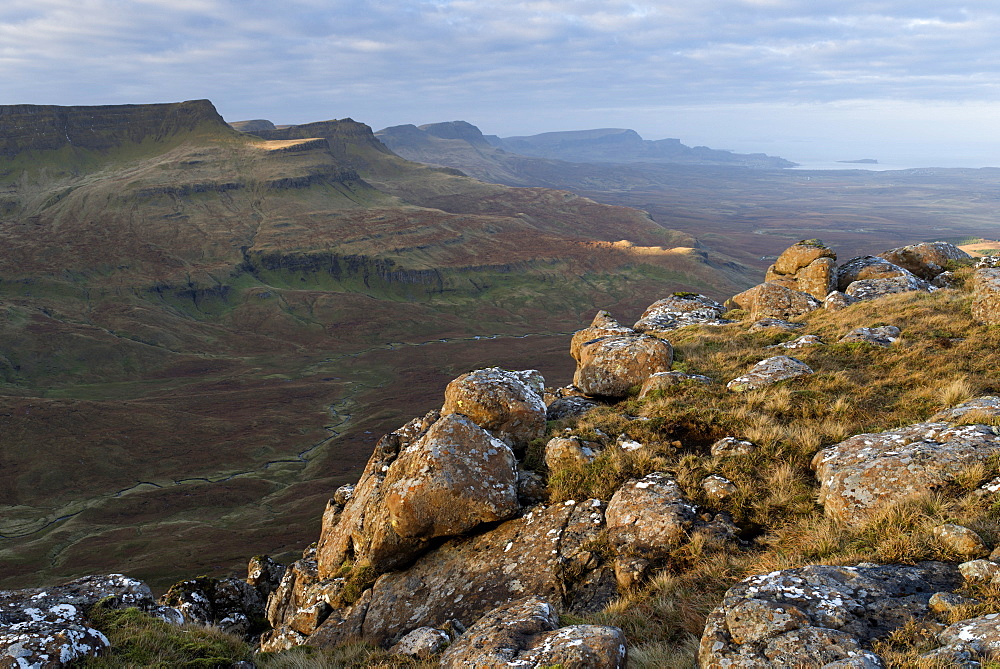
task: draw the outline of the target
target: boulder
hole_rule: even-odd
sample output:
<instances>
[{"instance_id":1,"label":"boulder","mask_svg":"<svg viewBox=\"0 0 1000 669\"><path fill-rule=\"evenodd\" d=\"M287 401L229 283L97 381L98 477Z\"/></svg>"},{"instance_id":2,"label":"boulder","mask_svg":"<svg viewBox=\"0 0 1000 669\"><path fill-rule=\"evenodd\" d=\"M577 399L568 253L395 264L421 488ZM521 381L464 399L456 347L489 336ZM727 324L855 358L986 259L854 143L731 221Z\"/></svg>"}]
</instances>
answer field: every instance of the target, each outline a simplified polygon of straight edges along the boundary
<instances>
[{"instance_id":1,"label":"boulder","mask_svg":"<svg viewBox=\"0 0 1000 669\"><path fill-rule=\"evenodd\" d=\"M795 349L826 345L818 335L804 335L793 340L765 347L765 349L773 349L777 348L788 349Z\"/></svg>"},{"instance_id":2,"label":"boulder","mask_svg":"<svg viewBox=\"0 0 1000 669\"><path fill-rule=\"evenodd\" d=\"M823 308L829 311L840 311L859 301L858 299L854 297L837 290L829 293L823 301Z\"/></svg>"},{"instance_id":3,"label":"boulder","mask_svg":"<svg viewBox=\"0 0 1000 669\"><path fill-rule=\"evenodd\" d=\"M949 243L939 241L935 242L928 242L896 248L877 255L884 259L911 272L922 279L929 281L944 272L947 267L957 261L970 260L971 256L959 248Z\"/></svg>"},{"instance_id":4,"label":"boulder","mask_svg":"<svg viewBox=\"0 0 1000 669\"><path fill-rule=\"evenodd\" d=\"M958 567L960 572L965 580L971 582L992 582L1000 576L1000 564L987 559L975 559L961 563Z\"/></svg>"},{"instance_id":5,"label":"boulder","mask_svg":"<svg viewBox=\"0 0 1000 669\"><path fill-rule=\"evenodd\" d=\"M986 324L1000 324L1000 267L990 269L979 269L974 273L973 288L972 317L975 321Z\"/></svg>"},{"instance_id":6,"label":"boulder","mask_svg":"<svg viewBox=\"0 0 1000 669\"><path fill-rule=\"evenodd\" d=\"M246 582L255 588L260 596L262 602L266 603L269 596L280 584L286 570L285 566L278 563L268 556L253 556L248 563L248 573Z\"/></svg>"},{"instance_id":7,"label":"boulder","mask_svg":"<svg viewBox=\"0 0 1000 669\"><path fill-rule=\"evenodd\" d=\"M601 337L623 335L633 335L638 333L633 329L623 326L614 319L609 312L602 310L597 313L590 326L574 333L571 340L570 354L576 360L580 360L580 349L584 343Z\"/></svg>"},{"instance_id":8,"label":"boulder","mask_svg":"<svg viewBox=\"0 0 1000 669\"><path fill-rule=\"evenodd\" d=\"M464 415L452 413L444 415L430 427L422 437L402 451L387 473L383 485L390 526L376 531L393 532L402 537L427 539L461 534L481 524L507 519L518 513L516 461L510 448Z\"/></svg>"},{"instance_id":9,"label":"boulder","mask_svg":"<svg viewBox=\"0 0 1000 669\"><path fill-rule=\"evenodd\" d=\"M795 244L784 251L767 271L764 281L777 283L791 289L806 293L821 300L836 286L836 253L827 247L819 240L805 240Z\"/></svg>"},{"instance_id":10,"label":"boulder","mask_svg":"<svg viewBox=\"0 0 1000 669\"><path fill-rule=\"evenodd\" d=\"M853 258L840 267L837 274L837 290L849 294L847 290L848 286L857 281L914 276L911 272L885 259L874 256L863 256Z\"/></svg>"},{"instance_id":11,"label":"boulder","mask_svg":"<svg viewBox=\"0 0 1000 669\"><path fill-rule=\"evenodd\" d=\"M254 585L236 578L199 577L174 584L160 599L161 604L177 609L183 617L184 622L216 626L225 631L240 635L249 635L257 622L265 617L265 599Z\"/></svg>"},{"instance_id":12,"label":"boulder","mask_svg":"<svg viewBox=\"0 0 1000 669\"><path fill-rule=\"evenodd\" d=\"M905 275L855 281L848 285L845 289L846 294L858 300L870 300L893 294L918 291L929 292L936 289L925 281L908 273Z\"/></svg>"},{"instance_id":13,"label":"boulder","mask_svg":"<svg viewBox=\"0 0 1000 669\"><path fill-rule=\"evenodd\" d=\"M984 557L990 553L989 548L978 533L961 525L947 523L934 528L933 533L936 539L949 551L963 557L972 558Z\"/></svg>"},{"instance_id":14,"label":"boulder","mask_svg":"<svg viewBox=\"0 0 1000 669\"><path fill-rule=\"evenodd\" d=\"M954 589L959 583L957 572L952 565L931 562L914 565L861 565L854 567L818 565L772 572L748 578L727 591L722 602L708 617L700 645L699 662L701 667L840 666L882 666L882 660L871 651L870 640L882 637L914 618L927 616L929 598L936 592ZM844 664L830 665L834 662L853 662L865 660L869 665Z\"/></svg>"},{"instance_id":15,"label":"boulder","mask_svg":"<svg viewBox=\"0 0 1000 669\"><path fill-rule=\"evenodd\" d=\"M943 421L948 422L967 422L971 418L982 419L1000 417L1000 397L994 396L985 396L966 401L939 412L929 419L933 422Z\"/></svg>"},{"instance_id":16,"label":"boulder","mask_svg":"<svg viewBox=\"0 0 1000 669\"><path fill-rule=\"evenodd\" d=\"M993 660L1000 659L1000 613L992 613L979 617L960 621L949 626L938 634L938 640L953 649L966 651L975 656L983 656L988 659Z\"/></svg>"},{"instance_id":17,"label":"boulder","mask_svg":"<svg viewBox=\"0 0 1000 669\"><path fill-rule=\"evenodd\" d=\"M795 323L777 318L765 318L755 322L748 327L748 332L756 332L771 329L776 329L790 332L803 329L806 325L802 323Z\"/></svg>"},{"instance_id":18,"label":"boulder","mask_svg":"<svg viewBox=\"0 0 1000 669\"><path fill-rule=\"evenodd\" d=\"M550 472L557 471L568 466L584 465L593 461L600 452L600 445L593 442L583 442L576 436L556 437L547 442L545 450L545 463Z\"/></svg>"},{"instance_id":19,"label":"boulder","mask_svg":"<svg viewBox=\"0 0 1000 669\"><path fill-rule=\"evenodd\" d=\"M694 374L688 374L680 372L659 372L649 376L643 384L639 394L639 398L643 398L656 391L663 391L685 382L692 382L696 383L709 384L713 383L712 379L706 376Z\"/></svg>"},{"instance_id":20,"label":"boulder","mask_svg":"<svg viewBox=\"0 0 1000 669\"><path fill-rule=\"evenodd\" d=\"M533 439L541 437L545 430L546 410L543 398L544 380L536 370L509 371L498 368L489 368L474 371L463 375L450 382L446 388L444 405L441 410L441 415L460 414L467 416L477 425L492 432L495 436L514 448L523 448Z\"/></svg>"},{"instance_id":21,"label":"boulder","mask_svg":"<svg viewBox=\"0 0 1000 669\"><path fill-rule=\"evenodd\" d=\"M752 319L772 318L779 319L787 319L803 315L820 307L821 302L809 294L771 282L758 285L732 297L731 301L739 308L747 311Z\"/></svg>"},{"instance_id":22,"label":"boulder","mask_svg":"<svg viewBox=\"0 0 1000 669\"><path fill-rule=\"evenodd\" d=\"M495 528L474 536L450 539L434 551L423 556L406 570L382 575L373 585L359 635L372 642L382 644L394 642L404 634L420 626L440 627L442 622L454 619L468 625L495 607L529 594L547 598L558 610L585 611L599 610L618 595L613 569L588 549L604 530L604 505L598 499L537 508L523 517L505 522Z\"/></svg>"},{"instance_id":23,"label":"boulder","mask_svg":"<svg viewBox=\"0 0 1000 669\"><path fill-rule=\"evenodd\" d=\"M547 407L546 414L546 420L558 420L569 418L582 416L592 409L600 405L596 400L581 396L568 396L554 399Z\"/></svg>"},{"instance_id":24,"label":"boulder","mask_svg":"<svg viewBox=\"0 0 1000 669\"><path fill-rule=\"evenodd\" d=\"M811 374L814 372L806 364L792 357L786 356L775 356L761 361L752 367L747 373L732 380L727 384L727 388L735 392L743 392L762 388L779 382Z\"/></svg>"},{"instance_id":25,"label":"boulder","mask_svg":"<svg viewBox=\"0 0 1000 669\"><path fill-rule=\"evenodd\" d=\"M649 376L658 372L670 371L673 359L673 350L669 342L649 335L620 335L602 337L582 343L578 352L577 365L573 383L589 396L624 397L633 386L641 386Z\"/></svg>"},{"instance_id":26,"label":"boulder","mask_svg":"<svg viewBox=\"0 0 1000 669\"><path fill-rule=\"evenodd\" d=\"M625 668L626 648L624 635L619 628L581 624L559 629L557 610L543 598L534 596L516 600L492 610L470 627L441 657L441 667L458 669L490 669L501 666L527 669L556 666L567 669Z\"/></svg>"},{"instance_id":27,"label":"boulder","mask_svg":"<svg viewBox=\"0 0 1000 669\"><path fill-rule=\"evenodd\" d=\"M853 329L838 340L838 343L865 343L881 347L888 347L898 340L901 332L899 328L894 326L881 326L869 328L861 327Z\"/></svg>"},{"instance_id":28,"label":"boulder","mask_svg":"<svg viewBox=\"0 0 1000 669\"><path fill-rule=\"evenodd\" d=\"M135 607L174 623L180 623L180 615L175 610L156 605L148 586L143 582L118 574L83 577L55 587L0 591L0 667L49 667L62 666L76 660L98 655L111 644L102 632L92 628L85 614L97 603L115 608Z\"/></svg>"},{"instance_id":29,"label":"boulder","mask_svg":"<svg viewBox=\"0 0 1000 669\"><path fill-rule=\"evenodd\" d=\"M723 325L733 322L720 317L727 310L723 305L703 295L692 293L676 293L658 301L648 307L633 327L637 331L652 333L665 333L689 325Z\"/></svg>"},{"instance_id":30,"label":"boulder","mask_svg":"<svg viewBox=\"0 0 1000 669\"><path fill-rule=\"evenodd\" d=\"M812 465L821 484L819 498L828 515L849 522L861 522L873 511L905 498L919 495L946 485L973 464L985 461L1000 450L1000 439L990 427L982 425L953 426L945 422L925 422L874 434L860 434L818 452L813 458Z\"/></svg>"},{"instance_id":31,"label":"boulder","mask_svg":"<svg viewBox=\"0 0 1000 669\"><path fill-rule=\"evenodd\" d=\"M942 289L957 289L961 287L961 282L956 274L950 271L944 271L933 278L930 282L932 286Z\"/></svg>"},{"instance_id":32,"label":"boulder","mask_svg":"<svg viewBox=\"0 0 1000 669\"><path fill-rule=\"evenodd\" d=\"M609 502L606 515L608 537L619 553L640 555L647 558L663 557L671 550L686 541L688 533L697 520L697 508L687 500L676 481L665 473L655 472L637 480L629 480L616 491Z\"/></svg>"},{"instance_id":33,"label":"boulder","mask_svg":"<svg viewBox=\"0 0 1000 669\"><path fill-rule=\"evenodd\" d=\"M406 635L389 650L393 654L409 656L418 659L426 659L442 651L451 642L451 638L446 631L429 627L419 627Z\"/></svg>"},{"instance_id":34,"label":"boulder","mask_svg":"<svg viewBox=\"0 0 1000 669\"><path fill-rule=\"evenodd\" d=\"M402 537L392 530L388 507L385 503L386 491L385 480L393 465L405 449L418 441L441 416L433 410L423 417L414 419L402 427L382 437L377 444L351 496L340 514L324 514L316 556L319 579L337 575L345 561L365 562L381 572L411 560L425 549L428 539L421 537Z\"/></svg>"}]
</instances>

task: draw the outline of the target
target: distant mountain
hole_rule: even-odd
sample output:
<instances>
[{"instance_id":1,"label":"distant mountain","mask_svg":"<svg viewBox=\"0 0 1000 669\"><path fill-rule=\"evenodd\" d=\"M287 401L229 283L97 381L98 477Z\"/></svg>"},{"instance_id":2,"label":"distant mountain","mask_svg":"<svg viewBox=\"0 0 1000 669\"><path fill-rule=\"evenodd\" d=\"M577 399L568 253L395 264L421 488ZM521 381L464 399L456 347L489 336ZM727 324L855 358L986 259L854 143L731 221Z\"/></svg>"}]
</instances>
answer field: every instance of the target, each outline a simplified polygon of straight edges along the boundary
<instances>
[{"instance_id":1,"label":"distant mountain","mask_svg":"<svg viewBox=\"0 0 1000 669\"><path fill-rule=\"evenodd\" d=\"M493 145L504 150L524 155L576 162L645 162L711 165L736 165L760 168L777 168L794 167L797 163L759 153L755 154L741 154L699 146L693 148L685 145L678 139L645 140L634 130L609 128L575 131L551 132L528 136L518 136L502 138L491 136L484 138Z\"/></svg>"}]
</instances>

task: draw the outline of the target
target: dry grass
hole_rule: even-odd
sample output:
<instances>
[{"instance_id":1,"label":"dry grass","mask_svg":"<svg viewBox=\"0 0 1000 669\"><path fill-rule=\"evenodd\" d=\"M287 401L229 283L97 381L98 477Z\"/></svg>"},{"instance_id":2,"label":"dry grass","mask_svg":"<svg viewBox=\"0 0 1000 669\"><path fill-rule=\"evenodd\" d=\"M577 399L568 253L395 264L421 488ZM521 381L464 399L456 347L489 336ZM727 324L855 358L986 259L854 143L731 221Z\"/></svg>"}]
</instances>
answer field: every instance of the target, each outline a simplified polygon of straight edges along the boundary
<instances>
[{"instance_id":1,"label":"dry grass","mask_svg":"<svg viewBox=\"0 0 1000 669\"><path fill-rule=\"evenodd\" d=\"M1000 362L1000 328L978 325L969 318L969 295L954 291L894 295L836 312L816 311L804 318L805 331L747 333L743 326L684 328L671 337L681 368L717 379L716 385L682 384L644 400L631 399L615 407L593 411L572 425L576 433L614 437L624 432L648 447L632 454L609 449L590 465L550 473L552 501L595 496L605 499L622 481L656 470L672 473L691 500L712 512L727 511L743 531L744 546L695 541L674 553L655 578L588 621L622 626L631 642L633 666L692 666L704 620L728 587L749 574L814 564L909 563L930 559L956 561L933 537L934 526L951 521L977 530L991 546L1000 541L1000 503L985 502L975 488L1000 473L996 460L967 468L948 489L905 500L872 516L864 525L846 526L826 517L815 499L819 488L809 465L813 454L854 434L883 431L927 419L942 409L983 394L1000 394L1000 378L994 373ZM788 351L814 369L814 375L743 395L726 391L724 383L761 359L780 353L762 347L806 334L818 334L831 345ZM892 666L916 666L916 648L924 648L924 630L908 626L878 647ZM890 348L835 342L851 329L883 324L900 326L903 336ZM759 448L751 454L717 459L708 452L712 442L727 435L753 441ZM713 473L735 482L738 493L722 504L706 498L699 483ZM1000 610L997 594L977 593L985 601L975 610ZM985 416L970 414L963 422L979 422Z\"/></svg>"}]
</instances>

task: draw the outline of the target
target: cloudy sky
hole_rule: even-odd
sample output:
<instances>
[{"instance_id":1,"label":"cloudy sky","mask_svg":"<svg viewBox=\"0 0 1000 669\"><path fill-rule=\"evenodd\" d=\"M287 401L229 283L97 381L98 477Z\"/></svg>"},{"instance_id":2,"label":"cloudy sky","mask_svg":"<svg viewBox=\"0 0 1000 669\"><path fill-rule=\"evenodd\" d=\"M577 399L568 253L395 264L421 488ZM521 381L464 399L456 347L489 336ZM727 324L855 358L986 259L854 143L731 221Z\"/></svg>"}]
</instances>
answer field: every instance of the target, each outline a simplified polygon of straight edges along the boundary
<instances>
[{"instance_id":1,"label":"cloudy sky","mask_svg":"<svg viewBox=\"0 0 1000 669\"><path fill-rule=\"evenodd\" d=\"M676 0L554 0L529 2L474 0L2 0L0 14L0 104L112 104L210 98L227 120L264 118L283 124L350 117L375 127L462 119L500 136L595 127L631 127L648 139L676 137L690 145L771 153L802 162L872 157L899 165L1000 165L1000 4L993 0Z\"/></svg>"}]
</instances>

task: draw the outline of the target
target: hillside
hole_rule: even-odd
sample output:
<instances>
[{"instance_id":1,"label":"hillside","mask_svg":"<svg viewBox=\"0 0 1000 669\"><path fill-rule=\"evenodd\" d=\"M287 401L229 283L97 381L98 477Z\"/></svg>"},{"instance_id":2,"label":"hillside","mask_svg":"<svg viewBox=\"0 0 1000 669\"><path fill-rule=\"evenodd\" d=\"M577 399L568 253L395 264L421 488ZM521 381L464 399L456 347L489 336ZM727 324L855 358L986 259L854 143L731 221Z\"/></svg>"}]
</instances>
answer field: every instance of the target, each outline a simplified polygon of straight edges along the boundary
<instances>
[{"instance_id":1,"label":"hillside","mask_svg":"<svg viewBox=\"0 0 1000 669\"><path fill-rule=\"evenodd\" d=\"M502 350L515 351L546 371L558 357L557 334L573 328L581 311L607 305L638 310L642 294L668 284L694 290L728 292L747 283L744 268L632 209L608 206L564 192L496 186L406 161L387 150L365 125L347 119L282 129L266 139L230 129L207 100L173 104L114 107L0 106L0 269L0 415L4 416L0 486L0 586L22 586L100 570L126 570L161 586L190 571L224 573L251 552L297 550L331 489L354 476L371 450L371 434L384 432L410 407L428 403L428 388Z\"/></svg>"},{"instance_id":2,"label":"hillside","mask_svg":"<svg viewBox=\"0 0 1000 669\"><path fill-rule=\"evenodd\" d=\"M631 327L603 310L564 344L574 381L559 388L537 371L488 366L461 374L445 385L434 410L414 416L377 440L363 473L325 501L317 539L293 562L282 564L259 554L249 560L247 576L187 578L156 601L142 582L120 576L95 576L54 587L0 593L0 610L14 622L20 637L0 640L27 658L58 652L94 667L149 664L159 657L171 664L251 661L258 667L563 667L567 669L691 667L974 667L998 660L1000 545L1000 396L995 375L1000 299L1000 262L974 259L948 242L922 243L845 261L819 239L800 241L777 255L763 282L721 303L683 290L656 300ZM493 363L521 367L503 355Z\"/></svg>"}]
</instances>

